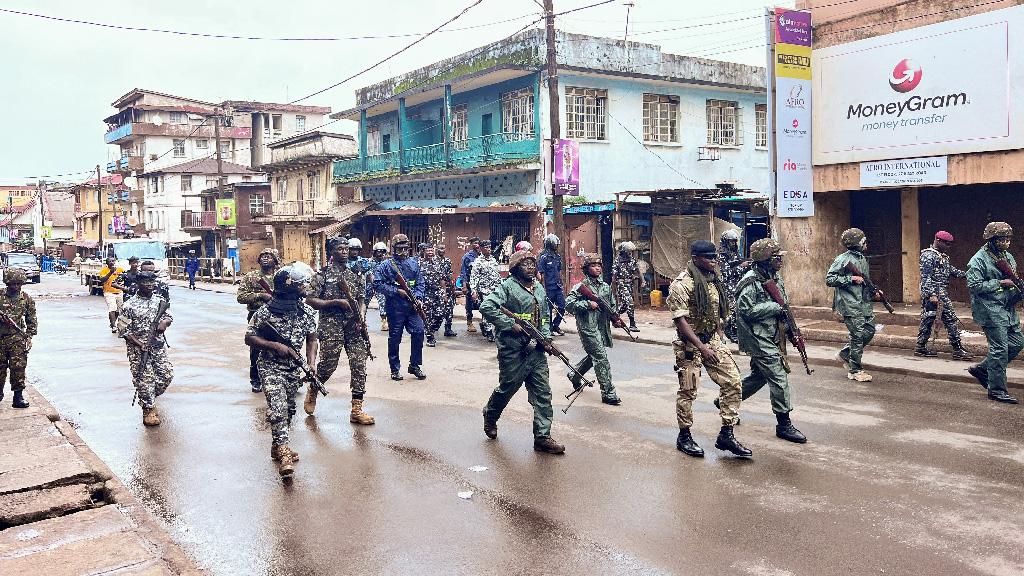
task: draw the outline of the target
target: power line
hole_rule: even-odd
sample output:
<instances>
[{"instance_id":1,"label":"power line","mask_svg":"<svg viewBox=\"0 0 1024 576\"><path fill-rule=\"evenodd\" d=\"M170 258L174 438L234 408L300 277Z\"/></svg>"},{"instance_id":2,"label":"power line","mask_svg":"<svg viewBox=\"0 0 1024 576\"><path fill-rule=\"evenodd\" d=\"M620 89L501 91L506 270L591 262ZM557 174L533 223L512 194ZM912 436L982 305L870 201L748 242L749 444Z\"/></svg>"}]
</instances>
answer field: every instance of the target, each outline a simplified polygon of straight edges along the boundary
<instances>
[{"instance_id":1,"label":"power line","mask_svg":"<svg viewBox=\"0 0 1024 576\"><path fill-rule=\"evenodd\" d=\"M652 150L646 145L630 130L610 113L606 111L606 115L614 121L644 149L657 158L667 167L683 179L692 183L703 189L709 190L713 189L708 187L704 184L687 176L678 170L661 156Z\"/></svg>"}]
</instances>

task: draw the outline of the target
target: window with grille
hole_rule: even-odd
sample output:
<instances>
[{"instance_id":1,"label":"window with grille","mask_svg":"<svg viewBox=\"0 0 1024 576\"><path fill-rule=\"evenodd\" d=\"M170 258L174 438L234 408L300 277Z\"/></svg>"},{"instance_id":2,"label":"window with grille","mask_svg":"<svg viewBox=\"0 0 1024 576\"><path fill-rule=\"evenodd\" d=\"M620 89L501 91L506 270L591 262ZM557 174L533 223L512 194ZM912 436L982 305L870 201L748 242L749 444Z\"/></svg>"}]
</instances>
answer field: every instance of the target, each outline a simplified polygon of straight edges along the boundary
<instances>
[{"instance_id":1,"label":"window with grille","mask_svg":"<svg viewBox=\"0 0 1024 576\"><path fill-rule=\"evenodd\" d=\"M707 141L708 145L735 146L742 144L742 125L739 106L736 101L707 100Z\"/></svg>"},{"instance_id":2,"label":"window with grille","mask_svg":"<svg viewBox=\"0 0 1024 576\"><path fill-rule=\"evenodd\" d=\"M298 114L295 118L296 122L296 130L300 132L305 131L306 127L306 117Z\"/></svg>"},{"instance_id":3,"label":"window with grille","mask_svg":"<svg viewBox=\"0 0 1024 576\"><path fill-rule=\"evenodd\" d=\"M181 191L192 191L192 175L181 175Z\"/></svg>"},{"instance_id":4,"label":"window with grille","mask_svg":"<svg viewBox=\"0 0 1024 576\"><path fill-rule=\"evenodd\" d=\"M379 127L375 126L368 126L366 136L367 155L377 155L381 154L381 141Z\"/></svg>"},{"instance_id":5,"label":"window with grille","mask_svg":"<svg viewBox=\"0 0 1024 576\"><path fill-rule=\"evenodd\" d=\"M288 198L288 190L287 179L283 177L277 178L277 201L286 201Z\"/></svg>"},{"instance_id":6,"label":"window with grille","mask_svg":"<svg viewBox=\"0 0 1024 576\"><path fill-rule=\"evenodd\" d=\"M185 139L173 139L173 157L185 157L186 153L185 148Z\"/></svg>"},{"instance_id":7,"label":"window with grille","mask_svg":"<svg viewBox=\"0 0 1024 576\"><path fill-rule=\"evenodd\" d=\"M209 148L209 139L195 139L195 145L197 149L205 150Z\"/></svg>"},{"instance_id":8,"label":"window with grille","mask_svg":"<svg viewBox=\"0 0 1024 576\"><path fill-rule=\"evenodd\" d=\"M495 257L501 262L506 264L514 249L515 244L522 240L528 240L530 231L529 213L494 213L489 216L490 232L490 239L493 243Z\"/></svg>"},{"instance_id":9,"label":"window with grille","mask_svg":"<svg viewBox=\"0 0 1024 576\"><path fill-rule=\"evenodd\" d=\"M607 140L606 126L607 91L598 89L566 87L566 115L567 137L572 139L591 140Z\"/></svg>"},{"instance_id":10,"label":"window with grille","mask_svg":"<svg viewBox=\"0 0 1024 576\"><path fill-rule=\"evenodd\" d=\"M320 198L320 187L319 172L313 172L307 176L308 199L315 200Z\"/></svg>"},{"instance_id":11,"label":"window with grille","mask_svg":"<svg viewBox=\"0 0 1024 576\"><path fill-rule=\"evenodd\" d=\"M220 153L222 157L230 157L231 151L231 141L230 140L226 141L222 141L219 143Z\"/></svg>"},{"instance_id":12,"label":"window with grille","mask_svg":"<svg viewBox=\"0 0 1024 576\"><path fill-rule=\"evenodd\" d=\"M501 98L502 106L502 129L508 139L512 140L525 140L534 138L534 97L532 88L525 88L516 91L504 93Z\"/></svg>"},{"instance_id":13,"label":"window with grille","mask_svg":"<svg viewBox=\"0 0 1024 576\"><path fill-rule=\"evenodd\" d=\"M219 184L218 177L206 177L206 184L205 189L210 189L217 188Z\"/></svg>"},{"instance_id":14,"label":"window with grille","mask_svg":"<svg viewBox=\"0 0 1024 576\"><path fill-rule=\"evenodd\" d=\"M756 123L755 130L755 146L759 147L766 148L768 144L767 113L767 104L757 104L755 107L755 119Z\"/></svg>"},{"instance_id":15,"label":"window with grille","mask_svg":"<svg viewBox=\"0 0 1024 576\"><path fill-rule=\"evenodd\" d=\"M303 178L299 177L296 183L297 184L296 195L297 200L304 200L306 199L305 195L304 184Z\"/></svg>"},{"instance_id":16,"label":"window with grille","mask_svg":"<svg viewBox=\"0 0 1024 576\"><path fill-rule=\"evenodd\" d=\"M643 119L644 141L649 142L656 142L673 143L678 142L678 119L679 97L675 96L654 94L643 94Z\"/></svg>"},{"instance_id":17,"label":"window with grille","mask_svg":"<svg viewBox=\"0 0 1024 576\"><path fill-rule=\"evenodd\" d=\"M420 216L404 216L400 217L400 233L406 235L409 239L413 252L415 252L415 247L420 243L424 243L428 241L428 217L424 215Z\"/></svg>"},{"instance_id":18,"label":"window with grille","mask_svg":"<svg viewBox=\"0 0 1024 576\"><path fill-rule=\"evenodd\" d=\"M169 113L170 118L169 121L170 124L188 124L188 119L187 114L183 112L173 112L173 111Z\"/></svg>"},{"instance_id":19,"label":"window with grille","mask_svg":"<svg viewBox=\"0 0 1024 576\"><path fill-rule=\"evenodd\" d=\"M468 150L468 111L466 103L452 107L452 135L451 133L452 148L456 150Z\"/></svg>"},{"instance_id":20,"label":"window with grille","mask_svg":"<svg viewBox=\"0 0 1024 576\"><path fill-rule=\"evenodd\" d=\"M249 196L249 211L251 216L260 216L264 214L264 197L260 194L253 194Z\"/></svg>"}]
</instances>

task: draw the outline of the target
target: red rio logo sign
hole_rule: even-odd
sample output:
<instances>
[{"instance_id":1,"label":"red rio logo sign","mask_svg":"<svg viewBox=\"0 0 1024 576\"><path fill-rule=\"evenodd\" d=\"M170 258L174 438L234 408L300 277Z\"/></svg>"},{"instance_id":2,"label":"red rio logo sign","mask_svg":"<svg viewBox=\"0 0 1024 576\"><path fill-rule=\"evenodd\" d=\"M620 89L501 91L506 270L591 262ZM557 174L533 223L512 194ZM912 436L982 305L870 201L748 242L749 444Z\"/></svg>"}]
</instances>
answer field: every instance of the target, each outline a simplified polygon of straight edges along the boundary
<instances>
[{"instance_id":1,"label":"red rio logo sign","mask_svg":"<svg viewBox=\"0 0 1024 576\"><path fill-rule=\"evenodd\" d=\"M913 90L920 84L923 74L921 66L911 59L902 59L895 67L892 72L889 83L893 90L900 93L905 93Z\"/></svg>"}]
</instances>

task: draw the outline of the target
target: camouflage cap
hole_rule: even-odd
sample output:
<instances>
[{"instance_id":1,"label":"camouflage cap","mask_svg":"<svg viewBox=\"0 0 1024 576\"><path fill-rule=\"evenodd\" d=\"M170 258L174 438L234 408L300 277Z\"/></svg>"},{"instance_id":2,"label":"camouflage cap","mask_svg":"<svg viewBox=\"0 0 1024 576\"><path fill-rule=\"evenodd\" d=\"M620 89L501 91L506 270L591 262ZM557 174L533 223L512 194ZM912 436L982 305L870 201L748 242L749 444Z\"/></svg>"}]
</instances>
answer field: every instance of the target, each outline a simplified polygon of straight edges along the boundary
<instances>
[{"instance_id":1,"label":"camouflage cap","mask_svg":"<svg viewBox=\"0 0 1024 576\"><path fill-rule=\"evenodd\" d=\"M584 268L593 264L599 264L603 265L603 261L600 254L594 253L589 253L584 256L582 264Z\"/></svg>"},{"instance_id":2,"label":"camouflage cap","mask_svg":"<svg viewBox=\"0 0 1024 576\"><path fill-rule=\"evenodd\" d=\"M520 251L514 253L509 259L509 269L510 271L518 266L526 260L532 260L536 263L537 258L531 251Z\"/></svg>"},{"instance_id":3,"label":"camouflage cap","mask_svg":"<svg viewBox=\"0 0 1024 576\"><path fill-rule=\"evenodd\" d=\"M845 248L859 246L866 236L862 229L856 228L851 228L844 231L841 235L841 242Z\"/></svg>"},{"instance_id":4,"label":"camouflage cap","mask_svg":"<svg viewBox=\"0 0 1024 576\"><path fill-rule=\"evenodd\" d=\"M751 244L750 251L751 259L757 262L761 262L769 260L773 256L777 255L782 256L788 252L782 250L778 241L770 238L764 238L758 240Z\"/></svg>"},{"instance_id":5,"label":"camouflage cap","mask_svg":"<svg viewBox=\"0 0 1024 576\"><path fill-rule=\"evenodd\" d=\"M20 284L25 284L27 281L27 275L23 270L15 268L8 268L4 270L3 279L5 284L9 284L13 283Z\"/></svg>"},{"instance_id":6,"label":"camouflage cap","mask_svg":"<svg viewBox=\"0 0 1024 576\"><path fill-rule=\"evenodd\" d=\"M391 240L391 245L393 248L396 244L403 243L409 244L409 238L404 234L396 234Z\"/></svg>"},{"instance_id":7,"label":"camouflage cap","mask_svg":"<svg viewBox=\"0 0 1024 576\"><path fill-rule=\"evenodd\" d=\"M988 240L997 237L1012 237L1013 233L1012 227L1007 222L990 222L985 227L983 233L983 239Z\"/></svg>"},{"instance_id":8,"label":"camouflage cap","mask_svg":"<svg viewBox=\"0 0 1024 576\"><path fill-rule=\"evenodd\" d=\"M267 254L271 255L275 260L276 262L280 263L280 258L279 253L277 249L268 247L263 249L260 253L258 257L262 257L262 255Z\"/></svg>"},{"instance_id":9,"label":"camouflage cap","mask_svg":"<svg viewBox=\"0 0 1024 576\"><path fill-rule=\"evenodd\" d=\"M618 249L621 252L631 252L636 250L636 246L633 242L629 241L625 241L619 244Z\"/></svg>"}]
</instances>

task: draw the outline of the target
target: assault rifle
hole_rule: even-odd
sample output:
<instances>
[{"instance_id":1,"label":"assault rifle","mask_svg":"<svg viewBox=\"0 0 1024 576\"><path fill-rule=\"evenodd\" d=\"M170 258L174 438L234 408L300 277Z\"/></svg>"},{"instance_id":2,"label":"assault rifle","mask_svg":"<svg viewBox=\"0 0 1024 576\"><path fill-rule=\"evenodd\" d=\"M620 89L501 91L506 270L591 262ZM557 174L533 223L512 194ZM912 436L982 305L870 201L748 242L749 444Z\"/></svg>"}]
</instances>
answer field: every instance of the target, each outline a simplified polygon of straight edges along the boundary
<instances>
[{"instance_id":1,"label":"assault rifle","mask_svg":"<svg viewBox=\"0 0 1024 576\"><path fill-rule=\"evenodd\" d=\"M806 343L788 305L782 295L780 289L774 280L770 279L762 284L769 296L781 307L783 312L783 320L786 326L786 334L788 339L796 348L799 353L807 374L811 375L813 370L809 368L808 357L806 350Z\"/></svg>"},{"instance_id":2,"label":"assault rifle","mask_svg":"<svg viewBox=\"0 0 1024 576\"><path fill-rule=\"evenodd\" d=\"M395 273L401 289L405 292L405 297L413 307L419 317L425 322L427 322L426 314L421 303L416 300L406 280L394 260L389 260L391 266Z\"/></svg>"},{"instance_id":3,"label":"assault rifle","mask_svg":"<svg viewBox=\"0 0 1024 576\"><path fill-rule=\"evenodd\" d=\"M22 336L28 338L27 333L8 315L0 310L0 322L3 326L13 330Z\"/></svg>"},{"instance_id":4,"label":"assault rifle","mask_svg":"<svg viewBox=\"0 0 1024 576\"><path fill-rule=\"evenodd\" d=\"M559 358L569 369L573 373L581 380L582 384L571 393L565 397L571 400L569 404L563 411L565 414L576 398L582 393L584 387L593 387L594 383L586 378L583 374L578 371L565 354L561 351L552 343L543 337L539 330L530 322L523 319L504 306L499 306L500 311L521 328L531 341L535 341L537 346L544 346L545 350L548 354Z\"/></svg>"},{"instance_id":5,"label":"assault rifle","mask_svg":"<svg viewBox=\"0 0 1024 576\"><path fill-rule=\"evenodd\" d=\"M262 276L259 280L260 287L267 293L273 295L273 290L269 284Z\"/></svg>"},{"instance_id":6,"label":"assault rifle","mask_svg":"<svg viewBox=\"0 0 1024 576\"><path fill-rule=\"evenodd\" d=\"M366 322L362 311L357 301L354 297L350 286L344 276L344 274L340 274L337 282L339 287L346 299L350 304L354 316L354 320L357 322L362 334L366 341L368 357L370 361L375 359L371 351L370 339Z\"/></svg>"},{"instance_id":7,"label":"assault rifle","mask_svg":"<svg viewBox=\"0 0 1024 576\"><path fill-rule=\"evenodd\" d=\"M291 345L290 341L284 338L274 325L270 321L266 321L257 329L260 336L272 342L283 344L288 348L291 358L297 362L303 374L303 380L308 381L312 389L324 396L328 396L328 391L313 369L309 365L305 357Z\"/></svg>"},{"instance_id":8,"label":"assault rifle","mask_svg":"<svg viewBox=\"0 0 1024 576\"><path fill-rule=\"evenodd\" d=\"M1018 293L1017 298L1019 299L1024 297L1024 282L1014 271L1008 260L1003 258L996 260L995 265L1003 275L1005 279L1011 280Z\"/></svg>"},{"instance_id":9,"label":"assault rifle","mask_svg":"<svg viewBox=\"0 0 1024 576\"><path fill-rule=\"evenodd\" d=\"M863 280L863 287L871 291L872 294L879 294L881 302L889 313L891 314L895 313L895 310L882 291L862 273L857 268L851 261L846 264L845 270L851 275L860 276Z\"/></svg>"},{"instance_id":10,"label":"assault rifle","mask_svg":"<svg viewBox=\"0 0 1024 576\"><path fill-rule=\"evenodd\" d=\"M159 333L158 328L162 317L169 307L169 303L161 298L157 308L155 318L146 336L146 341L140 357L137 373L134 375L136 380L142 377L150 361L152 349L158 342ZM134 406L137 398L138 390L137 387L133 395L132 406Z\"/></svg>"},{"instance_id":11,"label":"assault rifle","mask_svg":"<svg viewBox=\"0 0 1024 576\"><path fill-rule=\"evenodd\" d=\"M633 341L637 340L636 336L628 329L618 313L617 313L602 299L597 296L590 287L585 284L581 283L578 288L579 292L588 300L597 304L600 310L606 314L611 320L613 326L623 329Z\"/></svg>"}]
</instances>

